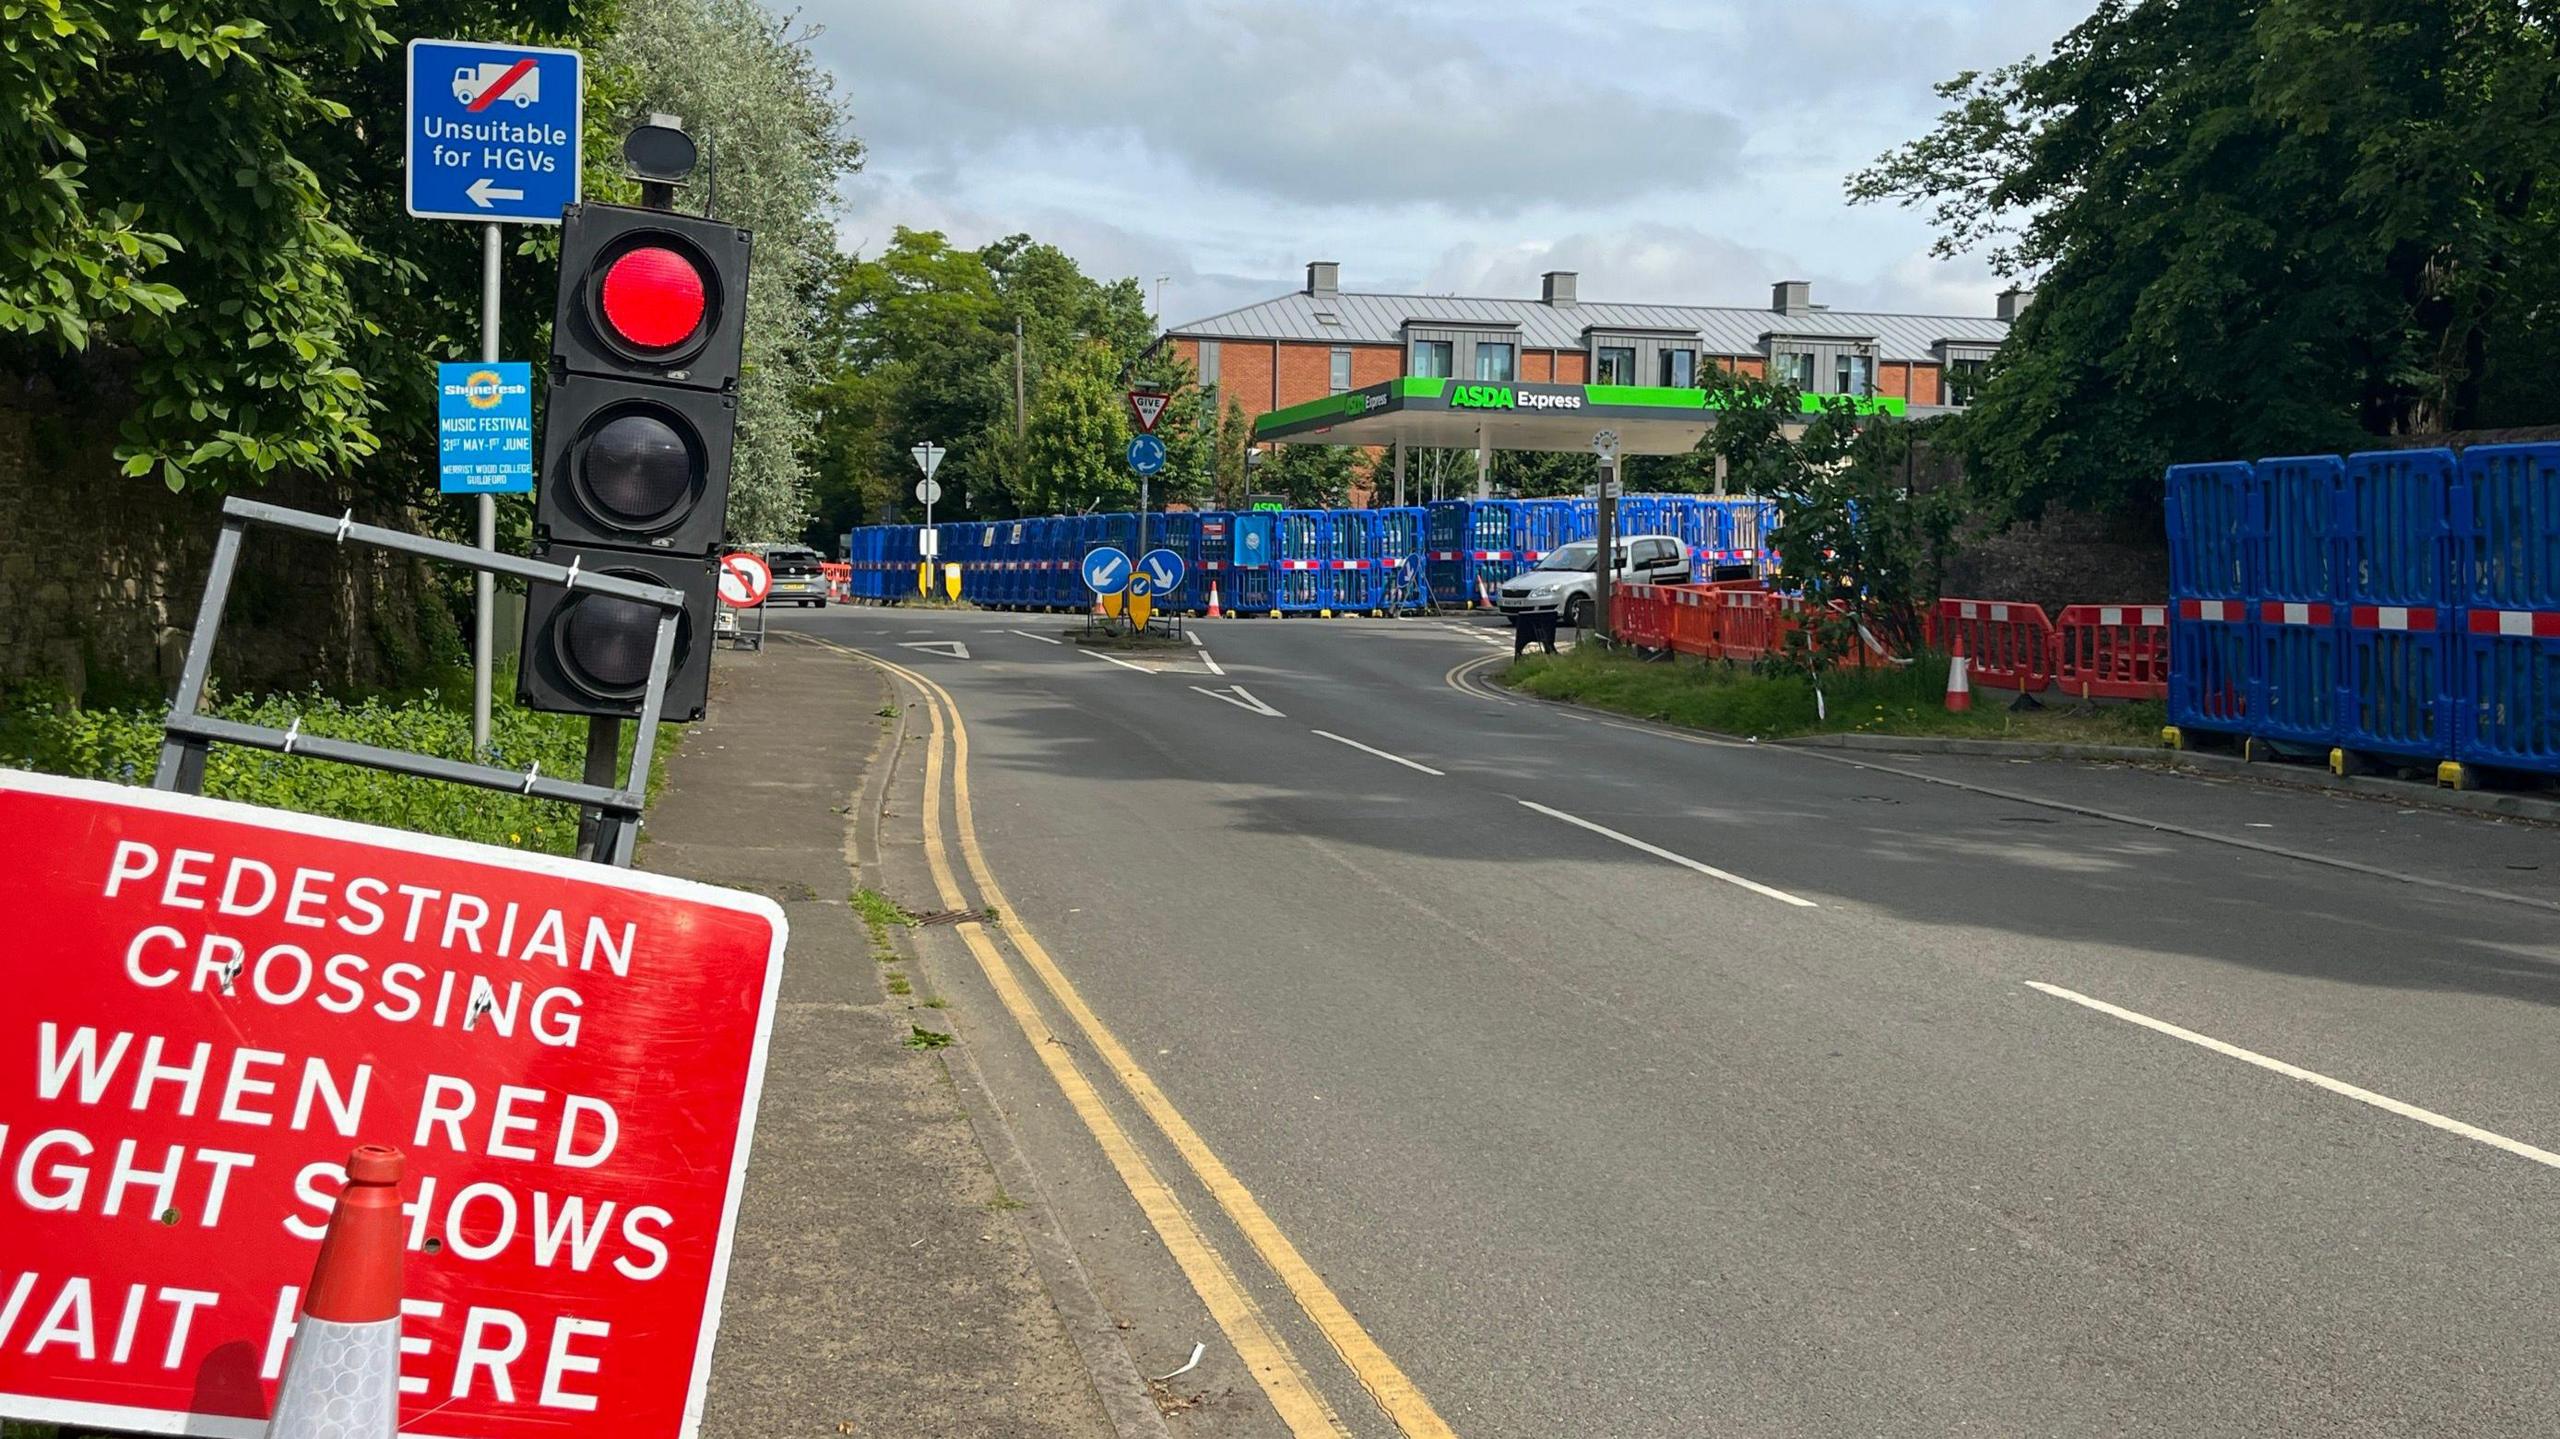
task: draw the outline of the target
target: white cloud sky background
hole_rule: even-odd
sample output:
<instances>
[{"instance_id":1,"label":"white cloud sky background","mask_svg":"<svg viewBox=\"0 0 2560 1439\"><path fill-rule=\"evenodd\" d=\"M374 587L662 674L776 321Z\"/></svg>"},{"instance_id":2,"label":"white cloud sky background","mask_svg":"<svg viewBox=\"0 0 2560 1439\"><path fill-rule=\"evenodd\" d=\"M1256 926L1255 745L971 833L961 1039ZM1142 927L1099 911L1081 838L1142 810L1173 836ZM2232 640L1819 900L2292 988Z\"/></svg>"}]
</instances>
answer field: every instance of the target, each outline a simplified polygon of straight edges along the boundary
<instances>
[{"instance_id":1,"label":"white cloud sky background","mask_svg":"<svg viewBox=\"0 0 2560 1439\"><path fill-rule=\"evenodd\" d=\"M1923 219L1899 208L1846 204L1843 177L1928 126L1939 110L1932 83L2039 52L2088 11L2086 0L970 0L804 0L818 56L834 70L869 152L864 173L846 185L839 233L849 247L876 252L897 225L940 230L971 246L1021 230L1061 246L1093 274L1139 276L1172 323L1196 319L1296 287L1308 259L1340 260L1346 289L1534 296L1541 270L1578 269L1585 299L1764 305L1774 279L1810 278L1817 301L1838 307L1988 315L2002 282L1977 260L1934 261Z\"/></svg>"}]
</instances>

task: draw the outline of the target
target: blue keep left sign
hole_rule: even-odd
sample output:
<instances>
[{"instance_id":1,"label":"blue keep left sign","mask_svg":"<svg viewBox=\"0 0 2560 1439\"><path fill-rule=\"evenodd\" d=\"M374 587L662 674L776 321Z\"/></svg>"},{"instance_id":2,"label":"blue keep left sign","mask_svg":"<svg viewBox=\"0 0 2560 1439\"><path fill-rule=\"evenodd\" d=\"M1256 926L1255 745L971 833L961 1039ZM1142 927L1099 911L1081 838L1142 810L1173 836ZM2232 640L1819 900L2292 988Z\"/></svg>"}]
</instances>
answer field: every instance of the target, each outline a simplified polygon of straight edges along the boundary
<instances>
[{"instance_id":1,"label":"blue keep left sign","mask_svg":"<svg viewBox=\"0 0 2560 1439\"><path fill-rule=\"evenodd\" d=\"M558 224L563 210L581 199L583 68L579 53L562 49L417 38L408 45L407 212L415 217L545 224Z\"/></svg>"},{"instance_id":2,"label":"blue keep left sign","mask_svg":"<svg viewBox=\"0 0 2560 1439\"><path fill-rule=\"evenodd\" d=\"M529 362L451 362L439 364L439 489L444 494L528 493L533 489L533 432Z\"/></svg>"}]
</instances>

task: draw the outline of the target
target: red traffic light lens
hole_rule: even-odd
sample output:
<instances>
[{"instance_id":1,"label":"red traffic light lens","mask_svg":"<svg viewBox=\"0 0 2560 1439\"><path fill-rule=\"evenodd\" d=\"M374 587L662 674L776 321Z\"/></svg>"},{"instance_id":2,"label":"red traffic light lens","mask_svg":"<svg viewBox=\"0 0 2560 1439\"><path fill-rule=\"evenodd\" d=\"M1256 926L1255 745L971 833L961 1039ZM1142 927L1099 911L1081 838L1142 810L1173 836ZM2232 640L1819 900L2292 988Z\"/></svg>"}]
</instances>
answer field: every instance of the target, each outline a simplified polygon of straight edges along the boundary
<instances>
[{"instance_id":1,"label":"red traffic light lens","mask_svg":"<svg viewBox=\"0 0 2560 1439\"><path fill-rule=\"evenodd\" d=\"M657 246L642 246L626 251L611 262L602 281L600 300L604 318L619 338L641 349L666 350L682 345L699 331L708 308L704 278L694 261L675 250Z\"/></svg>"}]
</instances>

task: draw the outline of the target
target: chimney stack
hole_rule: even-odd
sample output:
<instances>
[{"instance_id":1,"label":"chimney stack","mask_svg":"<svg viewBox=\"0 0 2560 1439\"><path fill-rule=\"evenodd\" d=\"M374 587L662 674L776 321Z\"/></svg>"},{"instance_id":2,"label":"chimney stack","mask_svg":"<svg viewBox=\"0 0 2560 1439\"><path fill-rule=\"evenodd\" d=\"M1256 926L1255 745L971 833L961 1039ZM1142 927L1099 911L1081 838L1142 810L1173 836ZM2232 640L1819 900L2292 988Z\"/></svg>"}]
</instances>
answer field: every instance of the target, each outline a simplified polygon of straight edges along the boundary
<instances>
[{"instance_id":1,"label":"chimney stack","mask_svg":"<svg viewBox=\"0 0 2560 1439\"><path fill-rule=\"evenodd\" d=\"M1773 284L1771 309L1778 313L1792 316L1807 313L1813 308L1810 299L1810 282L1792 279Z\"/></svg>"},{"instance_id":2,"label":"chimney stack","mask_svg":"<svg viewBox=\"0 0 2560 1439\"><path fill-rule=\"evenodd\" d=\"M2014 323L2033 300L2035 292L2032 288L2013 285L1997 296L1996 316L2002 321Z\"/></svg>"},{"instance_id":3,"label":"chimney stack","mask_svg":"<svg viewBox=\"0 0 2560 1439\"><path fill-rule=\"evenodd\" d=\"M1318 261L1307 264L1306 294L1317 296L1331 296L1337 294L1339 289L1339 262Z\"/></svg>"},{"instance_id":4,"label":"chimney stack","mask_svg":"<svg viewBox=\"0 0 2560 1439\"><path fill-rule=\"evenodd\" d=\"M1542 301L1552 307L1568 307L1577 304L1577 273L1570 271L1548 271L1542 276Z\"/></svg>"}]
</instances>

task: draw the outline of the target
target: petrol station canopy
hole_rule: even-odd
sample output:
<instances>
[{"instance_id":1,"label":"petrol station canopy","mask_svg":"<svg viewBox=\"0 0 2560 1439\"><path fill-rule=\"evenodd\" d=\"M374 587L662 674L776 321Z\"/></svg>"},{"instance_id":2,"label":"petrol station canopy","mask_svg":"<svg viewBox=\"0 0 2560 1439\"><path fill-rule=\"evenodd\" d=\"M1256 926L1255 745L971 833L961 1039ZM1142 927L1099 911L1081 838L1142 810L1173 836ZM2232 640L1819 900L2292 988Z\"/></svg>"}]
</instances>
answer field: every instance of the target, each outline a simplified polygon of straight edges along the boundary
<instances>
[{"instance_id":1,"label":"petrol station canopy","mask_svg":"<svg viewBox=\"0 0 2560 1439\"><path fill-rule=\"evenodd\" d=\"M1254 424L1254 440L1265 442L1487 450L1587 452L1599 430L1616 431L1621 455L1679 454L1690 451L1713 425L1724 396L1719 390L1621 385L1470 382L1445 378L1406 377L1263 414ZM1894 396L1853 400L1860 414L1907 414L1907 401ZM1808 416L1841 397L1805 396L1803 403Z\"/></svg>"}]
</instances>

